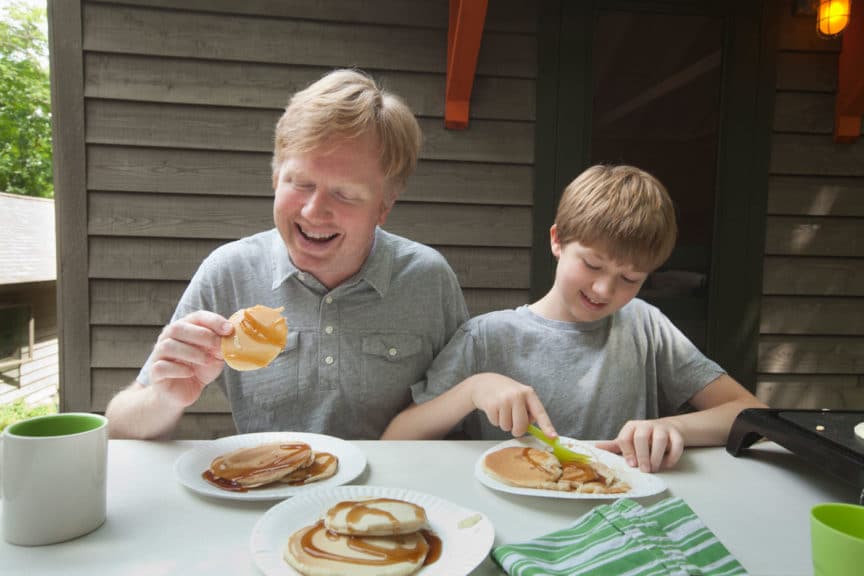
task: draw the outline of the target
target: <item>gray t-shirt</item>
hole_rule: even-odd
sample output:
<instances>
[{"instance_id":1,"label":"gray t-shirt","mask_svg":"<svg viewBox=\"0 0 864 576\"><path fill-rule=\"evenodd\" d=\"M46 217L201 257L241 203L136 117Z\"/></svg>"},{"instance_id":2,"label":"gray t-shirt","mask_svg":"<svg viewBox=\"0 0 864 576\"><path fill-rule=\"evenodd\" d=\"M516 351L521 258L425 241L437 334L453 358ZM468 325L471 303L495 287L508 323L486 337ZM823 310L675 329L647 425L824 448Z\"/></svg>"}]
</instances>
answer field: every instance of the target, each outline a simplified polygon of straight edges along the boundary
<instances>
[{"instance_id":1,"label":"gray t-shirt","mask_svg":"<svg viewBox=\"0 0 864 576\"><path fill-rule=\"evenodd\" d=\"M501 373L534 388L560 435L587 440L614 438L627 420L655 418L675 411L706 385L724 373L720 366L708 359L656 308L636 298L610 316L594 322L574 323L549 320L534 314L528 306L485 314L471 319L459 329L445 349L438 355L427 373L427 382L418 382L412 389L415 402L422 403L442 393L471 375L483 372ZM463 421L463 431L473 439L504 439L512 436L489 423L484 413L476 410Z\"/></svg>"},{"instance_id":2,"label":"gray t-shirt","mask_svg":"<svg viewBox=\"0 0 864 576\"><path fill-rule=\"evenodd\" d=\"M198 310L209 310L228 317L237 310L259 304L274 307L283 306L289 330L286 348L267 368L241 373L226 366L217 381L230 401L236 427L240 433L286 430L320 433L355 439L377 439L392 418L411 401L410 387L421 380L434 357L469 316L457 278L442 255L431 248L377 229L373 249L359 272L331 291L292 264L279 233L274 229L224 245L209 255L198 269L177 306L172 321ZM150 358L138 375L138 382L148 385Z\"/></svg>"}]
</instances>

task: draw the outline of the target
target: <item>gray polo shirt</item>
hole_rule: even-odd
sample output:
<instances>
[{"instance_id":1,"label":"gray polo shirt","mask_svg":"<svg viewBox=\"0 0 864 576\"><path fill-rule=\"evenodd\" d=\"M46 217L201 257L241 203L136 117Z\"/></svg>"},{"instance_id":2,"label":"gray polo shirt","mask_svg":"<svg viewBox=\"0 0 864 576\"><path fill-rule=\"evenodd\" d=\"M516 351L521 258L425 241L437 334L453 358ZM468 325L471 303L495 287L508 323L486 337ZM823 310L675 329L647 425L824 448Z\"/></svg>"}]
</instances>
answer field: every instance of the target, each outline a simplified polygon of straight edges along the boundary
<instances>
[{"instance_id":1,"label":"gray polo shirt","mask_svg":"<svg viewBox=\"0 0 864 576\"><path fill-rule=\"evenodd\" d=\"M703 355L660 310L639 299L634 299L611 316L592 322L563 322L546 319L532 312L528 306L485 314L473 318L457 331L450 343L436 358L427 374L427 381L416 384L413 390L415 402L422 403L440 394L469 376L482 372L498 372L534 388L560 435L589 440L614 438L622 426L630 419L651 419L673 413L701 389L724 373L720 366ZM464 422L464 431L473 439L504 439L512 436L489 423L484 413L476 409Z\"/></svg>"},{"instance_id":2,"label":"gray polo shirt","mask_svg":"<svg viewBox=\"0 0 864 576\"><path fill-rule=\"evenodd\" d=\"M323 433L345 438L366 439L378 438L391 419L411 401L410 387L423 379L427 367L469 315L456 276L444 258L434 249L377 229L373 249L360 271L332 291L293 265L278 231L274 229L221 246L206 258L190 282L175 311L172 322L196 310L212 310L227 318L238 309L260 304L272 307L284 306L289 330L286 348L268 367L241 373L226 366L216 383L222 387L231 403L235 423L240 433L283 430ZM137 376L139 383L148 384L150 358Z\"/></svg>"}]
</instances>

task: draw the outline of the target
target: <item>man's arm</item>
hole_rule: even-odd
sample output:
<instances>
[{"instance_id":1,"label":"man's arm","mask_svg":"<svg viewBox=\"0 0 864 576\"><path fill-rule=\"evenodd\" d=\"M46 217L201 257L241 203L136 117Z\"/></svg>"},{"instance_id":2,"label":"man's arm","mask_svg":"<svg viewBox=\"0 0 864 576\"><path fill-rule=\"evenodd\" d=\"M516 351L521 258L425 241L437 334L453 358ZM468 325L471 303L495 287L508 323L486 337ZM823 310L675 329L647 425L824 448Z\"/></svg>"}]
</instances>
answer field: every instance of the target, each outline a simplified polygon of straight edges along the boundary
<instances>
[{"instance_id":1,"label":"man's arm","mask_svg":"<svg viewBox=\"0 0 864 576\"><path fill-rule=\"evenodd\" d=\"M184 407L170 402L160 395L154 386L144 386L136 381L116 395L110 402L106 410L106 416L109 421L109 433L112 438L139 439L155 439L167 436L174 428L183 414Z\"/></svg>"},{"instance_id":2,"label":"man's arm","mask_svg":"<svg viewBox=\"0 0 864 576\"><path fill-rule=\"evenodd\" d=\"M196 401L205 387L219 375L225 366L221 353L221 337L231 333L233 328L224 317L208 311L196 311L166 326L157 340L150 358L149 385L145 386L136 381L113 398L106 409L106 415L109 420L109 432L112 438L128 438L149 439L163 437L171 431L180 419L185 408Z\"/></svg>"}]
</instances>

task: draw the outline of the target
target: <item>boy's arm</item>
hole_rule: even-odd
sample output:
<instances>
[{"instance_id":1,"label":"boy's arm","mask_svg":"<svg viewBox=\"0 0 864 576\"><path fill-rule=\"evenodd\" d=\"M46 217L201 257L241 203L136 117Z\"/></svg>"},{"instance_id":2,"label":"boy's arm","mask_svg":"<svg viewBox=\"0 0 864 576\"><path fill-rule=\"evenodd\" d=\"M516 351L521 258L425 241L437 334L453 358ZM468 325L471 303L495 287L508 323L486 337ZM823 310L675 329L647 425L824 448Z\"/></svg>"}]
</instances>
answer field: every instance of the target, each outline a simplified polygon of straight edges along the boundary
<instances>
[{"instance_id":1,"label":"boy's arm","mask_svg":"<svg viewBox=\"0 0 864 576\"><path fill-rule=\"evenodd\" d=\"M535 421L548 436L554 438L557 434L538 396L532 388L503 375L492 373L474 374L439 396L422 404L410 406L392 420L380 439L386 440L399 439L440 439L476 408L482 410L492 424L506 431L510 431L517 437L525 434L528 424Z\"/></svg>"},{"instance_id":2,"label":"boy's arm","mask_svg":"<svg viewBox=\"0 0 864 576\"><path fill-rule=\"evenodd\" d=\"M472 376L440 395L422 404L413 404L397 415L387 427L381 437L381 440L441 439L475 408L471 397L471 382Z\"/></svg>"},{"instance_id":3,"label":"boy's arm","mask_svg":"<svg viewBox=\"0 0 864 576\"><path fill-rule=\"evenodd\" d=\"M747 408L766 408L768 407L727 374L723 374L694 395L688 402L698 411L686 414L672 416L660 419L669 422L680 431L686 446L720 445L725 443L734 420L741 411Z\"/></svg>"},{"instance_id":4,"label":"boy's arm","mask_svg":"<svg viewBox=\"0 0 864 576\"><path fill-rule=\"evenodd\" d=\"M637 466L644 472L654 472L660 469L675 466L685 446L723 445L726 441L733 422L742 409L749 408L762 408L767 407L728 375L723 374L707 385L690 399L689 403L699 411L691 413L650 420L632 420L626 423L614 440L598 443L598 447L620 453L630 466Z\"/></svg>"}]
</instances>

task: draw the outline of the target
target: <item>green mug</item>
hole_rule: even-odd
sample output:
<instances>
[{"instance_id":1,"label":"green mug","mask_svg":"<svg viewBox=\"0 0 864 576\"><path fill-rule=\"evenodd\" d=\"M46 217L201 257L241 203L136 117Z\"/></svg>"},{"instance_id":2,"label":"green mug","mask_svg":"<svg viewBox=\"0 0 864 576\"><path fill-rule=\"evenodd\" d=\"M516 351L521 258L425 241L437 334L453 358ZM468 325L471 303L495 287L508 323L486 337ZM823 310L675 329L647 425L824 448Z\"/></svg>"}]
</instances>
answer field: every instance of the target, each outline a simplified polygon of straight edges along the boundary
<instances>
[{"instance_id":1,"label":"green mug","mask_svg":"<svg viewBox=\"0 0 864 576\"><path fill-rule=\"evenodd\" d=\"M811 510L811 536L814 576L860 576L864 570L864 506L841 503L827 503L814 506Z\"/></svg>"}]
</instances>

